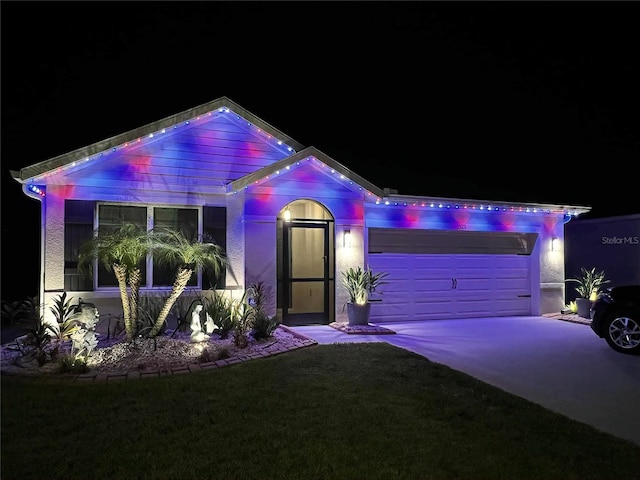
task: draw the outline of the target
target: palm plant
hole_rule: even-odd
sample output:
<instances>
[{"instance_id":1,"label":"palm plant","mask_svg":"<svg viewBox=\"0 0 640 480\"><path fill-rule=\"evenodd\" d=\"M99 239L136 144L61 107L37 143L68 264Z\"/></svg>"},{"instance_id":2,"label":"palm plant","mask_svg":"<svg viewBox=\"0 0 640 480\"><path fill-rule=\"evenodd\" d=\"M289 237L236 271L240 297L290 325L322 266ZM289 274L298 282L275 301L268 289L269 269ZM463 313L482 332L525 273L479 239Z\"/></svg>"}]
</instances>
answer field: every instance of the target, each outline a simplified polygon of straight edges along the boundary
<instances>
[{"instance_id":1,"label":"palm plant","mask_svg":"<svg viewBox=\"0 0 640 480\"><path fill-rule=\"evenodd\" d=\"M596 271L594 266L590 271L581 266L581 278L570 278L565 281L579 284L575 289L580 298L595 300L601 286L610 282L610 280L606 279L604 271Z\"/></svg>"},{"instance_id":2,"label":"palm plant","mask_svg":"<svg viewBox=\"0 0 640 480\"><path fill-rule=\"evenodd\" d=\"M360 305L366 304L371 294L375 293L380 286L386 283L383 279L389 274L385 272L381 272L374 274L372 270L368 267L364 269L360 266L354 268L350 268L341 272L342 276L342 283L348 294L349 298L349 302Z\"/></svg>"},{"instance_id":3,"label":"palm plant","mask_svg":"<svg viewBox=\"0 0 640 480\"><path fill-rule=\"evenodd\" d=\"M177 270L172 289L154 325L149 334L152 338L158 335L175 302L185 289L192 275L199 268L210 268L217 277L226 262L226 258L222 247L211 241L188 240L181 231L163 229L151 232L152 246L154 257L154 264L162 265L177 266Z\"/></svg>"},{"instance_id":4,"label":"palm plant","mask_svg":"<svg viewBox=\"0 0 640 480\"><path fill-rule=\"evenodd\" d=\"M140 268L150 251L151 245L148 231L136 225L127 223L106 234L96 230L93 238L81 245L78 259L79 268L92 270L95 259L109 271L114 273L118 283L122 305L124 321L127 338L130 341L134 339L137 332L137 320L138 304L141 276ZM127 291L127 285L130 289L130 297Z\"/></svg>"}]
</instances>

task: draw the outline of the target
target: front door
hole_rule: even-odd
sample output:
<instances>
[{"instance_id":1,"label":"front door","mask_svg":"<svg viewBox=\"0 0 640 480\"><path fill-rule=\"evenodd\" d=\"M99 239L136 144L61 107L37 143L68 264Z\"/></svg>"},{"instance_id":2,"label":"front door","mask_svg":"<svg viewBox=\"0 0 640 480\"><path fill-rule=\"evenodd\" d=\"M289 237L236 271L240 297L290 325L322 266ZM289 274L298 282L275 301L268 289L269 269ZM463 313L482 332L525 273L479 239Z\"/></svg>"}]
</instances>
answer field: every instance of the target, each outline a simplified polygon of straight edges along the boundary
<instances>
[{"instance_id":1,"label":"front door","mask_svg":"<svg viewBox=\"0 0 640 480\"><path fill-rule=\"evenodd\" d=\"M283 222L283 248L282 283L282 301L283 323L289 325L330 324L330 292L333 284L333 280L330 275L331 270L330 265L331 260L330 251L330 222L322 220L311 220Z\"/></svg>"}]
</instances>

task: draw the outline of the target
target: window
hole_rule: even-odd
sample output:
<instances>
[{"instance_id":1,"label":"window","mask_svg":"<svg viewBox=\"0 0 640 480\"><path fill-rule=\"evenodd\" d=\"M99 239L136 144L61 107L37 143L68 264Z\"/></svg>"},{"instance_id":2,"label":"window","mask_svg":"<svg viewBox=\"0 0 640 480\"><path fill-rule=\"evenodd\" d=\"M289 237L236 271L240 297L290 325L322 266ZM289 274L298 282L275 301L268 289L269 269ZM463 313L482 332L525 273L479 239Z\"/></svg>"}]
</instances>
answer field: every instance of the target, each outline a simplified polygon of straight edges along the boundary
<instances>
[{"instance_id":1,"label":"window","mask_svg":"<svg viewBox=\"0 0 640 480\"><path fill-rule=\"evenodd\" d=\"M93 290L93 282L91 277L88 272L79 273L78 266L78 257L80 245L92 238L94 213L95 203L91 201L71 200L65 200L64 239L64 289L67 291L82 291Z\"/></svg>"},{"instance_id":2,"label":"window","mask_svg":"<svg viewBox=\"0 0 640 480\"><path fill-rule=\"evenodd\" d=\"M159 229L168 229L181 231L184 236L189 240L196 241L198 238L198 211L194 209L166 208L153 208L153 214L154 228ZM174 281L179 264L173 265L154 265L153 272L153 286L172 286ZM193 274L187 285L192 287L197 285L197 276Z\"/></svg>"},{"instance_id":3,"label":"window","mask_svg":"<svg viewBox=\"0 0 640 480\"><path fill-rule=\"evenodd\" d=\"M116 204L99 204L95 209L95 202L72 200L66 200L65 205L65 289L70 291L93 290L93 282L91 276L80 274L77 270L77 262L79 246L91 238L93 232L94 216L97 212L99 234L111 232L129 222L144 229L161 228L179 229L188 239L195 240L199 238L201 231L204 238L209 238L226 250L226 207L179 208L173 207L139 206ZM153 265L153 258L149 257L141 265L142 287L153 288L165 288L173 285L177 266ZM224 269L216 279L206 271L202 271L202 276L194 274L187 285L194 287L200 285L204 289L213 288L225 288L226 273ZM117 281L114 274L102 265L98 265L97 274L97 287L117 287Z\"/></svg>"},{"instance_id":4,"label":"window","mask_svg":"<svg viewBox=\"0 0 640 480\"><path fill-rule=\"evenodd\" d=\"M133 224L143 229L147 228L147 207L102 204L98 206L98 227L99 235L104 235L114 231L123 225L128 224ZM113 272L108 270L101 264L98 267L98 287L112 287L118 285L117 280ZM142 280L146 278L146 263L143 262L140 268ZM144 281L141 286L145 286Z\"/></svg>"}]
</instances>

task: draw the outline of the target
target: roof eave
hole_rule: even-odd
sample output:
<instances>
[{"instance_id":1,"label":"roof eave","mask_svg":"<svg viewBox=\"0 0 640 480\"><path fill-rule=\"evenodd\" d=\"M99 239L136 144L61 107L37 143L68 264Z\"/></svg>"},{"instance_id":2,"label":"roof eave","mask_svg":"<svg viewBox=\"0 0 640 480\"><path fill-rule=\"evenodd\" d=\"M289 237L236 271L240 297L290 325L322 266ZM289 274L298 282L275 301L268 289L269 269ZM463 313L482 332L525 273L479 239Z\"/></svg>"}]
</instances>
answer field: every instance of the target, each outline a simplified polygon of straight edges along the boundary
<instances>
[{"instance_id":1,"label":"roof eave","mask_svg":"<svg viewBox=\"0 0 640 480\"><path fill-rule=\"evenodd\" d=\"M400 202L409 204L414 203L443 203L459 205L468 205L472 204L483 205L489 205L497 207L510 208L516 208L527 207L539 210L555 212L571 212L576 215L581 215L591 211L591 206L579 205L553 204L529 202L519 202L492 200L484 200L463 198L439 197L398 195L388 195L384 198L390 202Z\"/></svg>"},{"instance_id":2,"label":"roof eave","mask_svg":"<svg viewBox=\"0 0 640 480\"><path fill-rule=\"evenodd\" d=\"M357 184L364 189L370 192L376 197L381 198L384 193L383 189L379 188L352 171L346 167L314 147L308 147L303 150L250 174L236 180L228 184L227 193L233 193L239 191L252 184L309 157L313 157L330 167L340 174Z\"/></svg>"},{"instance_id":3,"label":"roof eave","mask_svg":"<svg viewBox=\"0 0 640 480\"><path fill-rule=\"evenodd\" d=\"M11 175L18 181L22 183L63 166L79 161L136 139L189 120L217 109L225 107L271 135L296 150L302 150L304 146L290 137L248 111L226 97L221 97L215 100L170 116L135 129L100 141L95 143L32 165L25 167L18 171L11 171Z\"/></svg>"}]
</instances>

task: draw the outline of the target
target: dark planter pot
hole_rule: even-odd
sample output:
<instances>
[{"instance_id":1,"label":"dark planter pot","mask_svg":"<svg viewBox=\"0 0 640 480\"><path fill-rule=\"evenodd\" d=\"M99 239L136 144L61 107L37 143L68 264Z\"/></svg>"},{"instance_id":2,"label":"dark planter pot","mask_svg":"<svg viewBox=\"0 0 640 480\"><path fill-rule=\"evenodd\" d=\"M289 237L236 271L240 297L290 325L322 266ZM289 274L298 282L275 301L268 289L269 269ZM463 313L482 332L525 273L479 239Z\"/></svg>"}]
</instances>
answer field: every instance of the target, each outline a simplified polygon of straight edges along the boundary
<instances>
[{"instance_id":1,"label":"dark planter pot","mask_svg":"<svg viewBox=\"0 0 640 480\"><path fill-rule=\"evenodd\" d=\"M348 321L349 325L368 325L371 306L371 304L367 303L363 305L360 305L349 302L347 306Z\"/></svg>"},{"instance_id":2,"label":"dark planter pot","mask_svg":"<svg viewBox=\"0 0 640 480\"><path fill-rule=\"evenodd\" d=\"M576 298L577 311L577 315L583 318L590 319L590 311L592 304L591 300L583 298Z\"/></svg>"}]
</instances>

